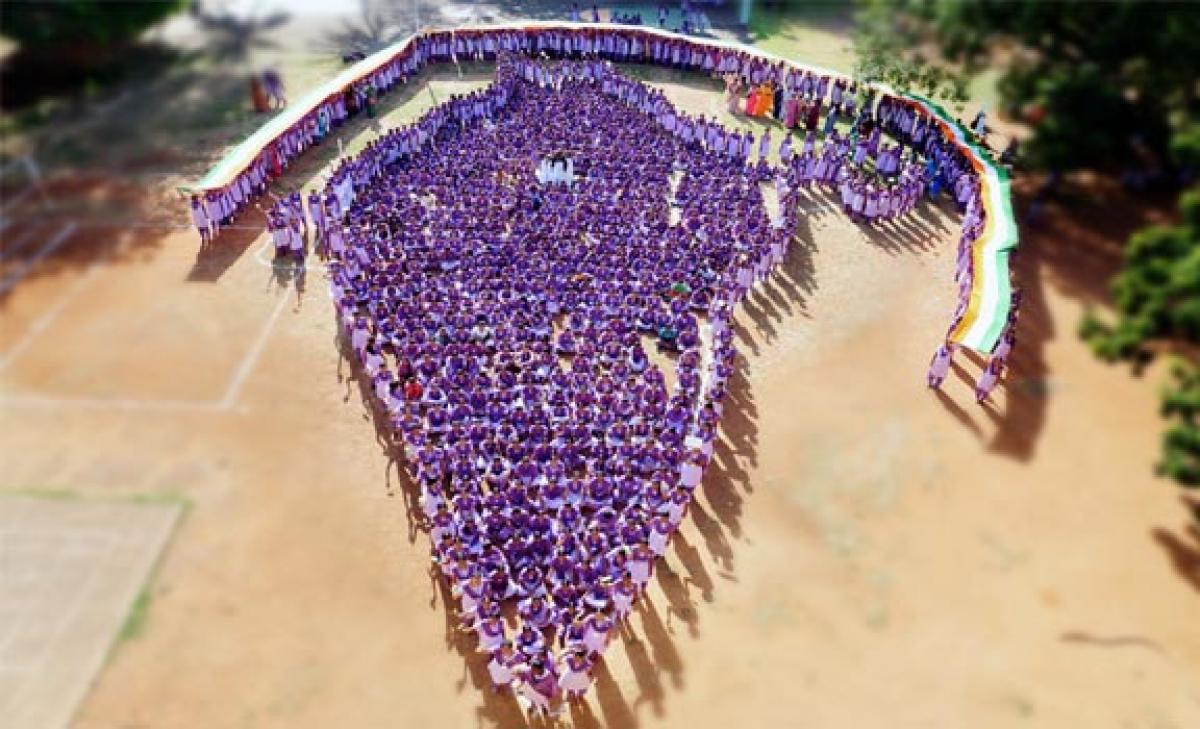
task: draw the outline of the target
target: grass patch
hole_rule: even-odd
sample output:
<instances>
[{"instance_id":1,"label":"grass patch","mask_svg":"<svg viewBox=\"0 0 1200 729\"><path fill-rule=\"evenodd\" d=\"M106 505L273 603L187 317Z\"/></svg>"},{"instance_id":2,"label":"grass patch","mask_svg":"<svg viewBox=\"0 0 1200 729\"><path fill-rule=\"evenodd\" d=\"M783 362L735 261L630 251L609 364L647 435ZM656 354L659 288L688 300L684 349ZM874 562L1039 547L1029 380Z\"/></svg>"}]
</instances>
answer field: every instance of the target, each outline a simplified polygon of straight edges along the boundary
<instances>
[{"instance_id":1,"label":"grass patch","mask_svg":"<svg viewBox=\"0 0 1200 729\"><path fill-rule=\"evenodd\" d=\"M172 532L172 537L193 504L184 494L176 492L144 493L90 496L71 489L57 488L0 488L0 498L26 498L69 501L87 501L101 503L141 504L150 505L174 505L180 507L180 516ZM162 560L171 545L169 539L153 565L143 585L132 603L117 635L106 653L105 664L120 644L138 637L145 633L153 600L152 586L156 583Z\"/></svg>"},{"instance_id":2,"label":"grass patch","mask_svg":"<svg viewBox=\"0 0 1200 729\"><path fill-rule=\"evenodd\" d=\"M120 630L106 652L103 663L107 665L112 656L121 645L142 636L147 629L153 598L152 587L157 584L160 569L182 522L191 508L191 501L181 495L168 492L159 494L145 494L128 496L121 500L128 503L149 504L175 504L180 506L180 513L166 541L150 569L146 579L130 607Z\"/></svg>"},{"instance_id":3,"label":"grass patch","mask_svg":"<svg viewBox=\"0 0 1200 729\"><path fill-rule=\"evenodd\" d=\"M852 73L856 59L850 34L851 9L848 4L837 2L781 9L754 8L750 18L749 31L755 46L776 55L846 73Z\"/></svg>"},{"instance_id":4,"label":"grass patch","mask_svg":"<svg viewBox=\"0 0 1200 729\"><path fill-rule=\"evenodd\" d=\"M177 492L145 493L105 495L91 495L67 488L49 487L30 487L28 488L0 488L0 498L24 498L69 501L87 501L101 503L114 503L160 505L178 505L186 512L193 504L186 495Z\"/></svg>"},{"instance_id":5,"label":"grass patch","mask_svg":"<svg viewBox=\"0 0 1200 729\"><path fill-rule=\"evenodd\" d=\"M175 492L163 492L161 493L148 493L134 494L116 497L112 500L126 503L164 505L179 505L186 509L190 508L192 502L185 495Z\"/></svg>"},{"instance_id":6,"label":"grass patch","mask_svg":"<svg viewBox=\"0 0 1200 729\"><path fill-rule=\"evenodd\" d=\"M0 489L0 497L15 498L34 498L38 499L71 501L82 500L83 496L76 491L62 488L22 488L20 489Z\"/></svg>"},{"instance_id":7,"label":"grass patch","mask_svg":"<svg viewBox=\"0 0 1200 729\"><path fill-rule=\"evenodd\" d=\"M137 638L144 632L152 599L152 595L147 587L143 587L138 594L125 619L117 638L118 643L123 642ZM149 582L153 581L154 575L151 575Z\"/></svg>"}]
</instances>

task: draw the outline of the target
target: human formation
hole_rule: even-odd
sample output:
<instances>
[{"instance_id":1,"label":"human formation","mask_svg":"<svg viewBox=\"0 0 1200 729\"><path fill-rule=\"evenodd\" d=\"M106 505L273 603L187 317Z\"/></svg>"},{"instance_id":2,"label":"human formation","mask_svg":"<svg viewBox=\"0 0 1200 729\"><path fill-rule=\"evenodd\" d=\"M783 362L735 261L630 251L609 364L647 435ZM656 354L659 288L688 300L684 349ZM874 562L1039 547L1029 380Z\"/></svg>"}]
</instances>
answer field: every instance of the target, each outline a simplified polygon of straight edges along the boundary
<instances>
[{"instance_id":1,"label":"human formation","mask_svg":"<svg viewBox=\"0 0 1200 729\"><path fill-rule=\"evenodd\" d=\"M452 99L414 124L383 136L364 153L344 162L329 183L360 179L346 217L344 248L329 251L333 294L351 348L369 377L378 407L402 442L432 539L434 559L452 584L463 629L475 632L496 686L511 686L535 708L549 711L561 697L578 697L590 684L590 671L652 575L653 564L684 517L712 452L726 387L736 365L730 317L739 297L785 255L791 225L770 219L751 166L666 130L665 119L682 117L659 92L621 76L601 60L554 65L510 58L499 65L496 82L485 91ZM541 183L536 176L540 159L568 152L575 165L575 179ZM500 615L504 601L517 601L518 625L511 628Z\"/></svg>"},{"instance_id":2,"label":"human formation","mask_svg":"<svg viewBox=\"0 0 1200 729\"><path fill-rule=\"evenodd\" d=\"M972 246L987 224L972 166L929 118L899 99L866 97L857 107L842 83L740 53L636 34L502 31L425 35L364 83L382 91L403 82L428 62L465 57L498 59L496 81L482 92L453 97L412 124L387 132L338 165L322 189L275 198L267 216L277 256L304 258L310 225L319 254L328 258L333 301L350 350L363 367L377 411L402 446L432 543L432 559L451 584L460 627L476 636L495 686L514 690L538 711L586 692L594 665L630 613L686 512L711 455L736 354L730 320L738 301L786 255L805 188L820 184L835 192L847 213L865 225L908 213L927 193L948 190L964 215L955 278L961 290L953 328L966 312L974 269ZM756 137L674 108L661 93L620 74L608 60L643 60L724 74L739 91L738 112L777 115L804 128L804 136ZM358 91L352 88L304 118L224 190L193 198L193 213L206 241L294 158L350 115ZM1014 343L1011 322L978 387L985 399ZM948 343L933 358L927 384L939 387L954 353ZM785 90L783 104L760 110L774 84ZM780 205L770 212L760 183L775 184ZM501 605L516 602L516 624L503 619Z\"/></svg>"}]
</instances>

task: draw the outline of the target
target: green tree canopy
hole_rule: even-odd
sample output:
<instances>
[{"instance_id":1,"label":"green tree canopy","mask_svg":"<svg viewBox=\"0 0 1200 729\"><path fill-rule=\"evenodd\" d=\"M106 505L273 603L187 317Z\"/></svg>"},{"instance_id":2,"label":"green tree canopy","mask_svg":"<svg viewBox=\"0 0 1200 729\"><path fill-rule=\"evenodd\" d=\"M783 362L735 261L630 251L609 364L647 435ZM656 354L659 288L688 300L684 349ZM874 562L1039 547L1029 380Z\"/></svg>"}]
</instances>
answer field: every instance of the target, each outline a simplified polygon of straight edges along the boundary
<instances>
[{"instance_id":1,"label":"green tree canopy","mask_svg":"<svg viewBox=\"0 0 1200 729\"><path fill-rule=\"evenodd\" d=\"M105 2L101 0L19 0L12 2L0 0L0 34L16 42L17 49L0 68L0 104L6 109L21 108L44 98L74 92L81 88L98 88L137 74L158 72L177 56L175 50L161 44L138 42L140 36L149 27L186 6L186 0L126 0Z\"/></svg>"},{"instance_id":2,"label":"green tree canopy","mask_svg":"<svg viewBox=\"0 0 1200 729\"><path fill-rule=\"evenodd\" d=\"M921 0L862 0L860 47L866 62L887 67L902 59L919 67L927 64L913 49L933 46L944 60L969 73L997 63L1005 69L998 85L1007 111L1037 120L1030 151L1035 161L1054 168L1095 167L1129 158L1131 151L1146 150L1163 162L1170 152L1196 151L1192 121L1198 102L1197 80L1200 76L1200 4L1130 0L1092 1L1076 0L977 0L970 2L929 2ZM1172 135L1189 133L1194 137L1192 146L1173 144Z\"/></svg>"},{"instance_id":3,"label":"green tree canopy","mask_svg":"<svg viewBox=\"0 0 1200 729\"><path fill-rule=\"evenodd\" d=\"M1111 285L1119 319L1113 324L1104 324L1090 314L1081 325L1081 334L1089 341L1097 355L1109 361L1124 360L1143 362L1153 356L1152 346L1173 343L1192 355L1200 346L1200 188L1180 196L1181 222L1176 225L1151 226L1134 233L1125 249L1123 269ZM1200 485L1200 367L1181 359L1172 371L1173 383L1163 395L1162 413L1171 423L1163 439L1164 454L1159 468L1166 474L1187 485Z\"/></svg>"},{"instance_id":4,"label":"green tree canopy","mask_svg":"<svg viewBox=\"0 0 1200 729\"><path fill-rule=\"evenodd\" d=\"M186 0L123 0L119 2L106 2L102 0L19 0L15 2L6 2L0 12L0 33L30 50L63 48L74 44L119 46L133 42L142 31L186 6Z\"/></svg>"},{"instance_id":5,"label":"green tree canopy","mask_svg":"<svg viewBox=\"0 0 1200 729\"><path fill-rule=\"evenodd\" d=\"M1151 226L1137 231L1124 249L1124 269L1112 282L1112 292L1120 318L1114 326L1103 325L1089 318L1083 327L1098 356L1111 361L1120 359L1145 360L1151 355L1146 345L1154 342L1177 341L1200 345L1200 190L1194 190L1180 197L1181 224Z\"/></svg>"}]
</instances>

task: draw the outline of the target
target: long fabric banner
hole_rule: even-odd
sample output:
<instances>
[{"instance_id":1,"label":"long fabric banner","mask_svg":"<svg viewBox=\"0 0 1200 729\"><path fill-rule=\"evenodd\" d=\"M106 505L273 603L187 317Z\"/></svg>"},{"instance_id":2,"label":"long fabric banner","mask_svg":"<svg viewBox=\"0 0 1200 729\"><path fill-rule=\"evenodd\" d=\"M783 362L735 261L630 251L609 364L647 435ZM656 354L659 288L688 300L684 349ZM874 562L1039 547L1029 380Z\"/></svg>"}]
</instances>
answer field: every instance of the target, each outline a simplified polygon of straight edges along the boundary
<instances>
[{"instance_id":1,"label":"long fabric banner","mask_svg":"<svg viewBox=\"0 0 1200 729\"><path fill-rule=\"evenodd\" d=\"M973 272L968 309L949 335L950 341L986 354L995 349L1007 321L1012 298L1008 256L1018 243L1018 233L1012 207L1009 174L993 162L989 153L943 108L923 97L897 92L886 85L875 84L871 87L881 94L906 101L938 125L945 140L955 145L973 167L979 179L981 200L986 218L985 230L972 245ZM644 42L657 38L688 44L690 48L702 51L722 50L742 53L809 73L850 80L845 74L791 60L745 45L711 39L700 39L650 27L607 24L539 21L513 24L426 30L394 44L350 66L285 109L222 158L201 180L186 189L194 192L223 189L247 169L265 150L317 109L412 50L414 45L433 36L458 33L478 38L485 35L544 30L612 35Z\"/></svg>"}]
</instances>

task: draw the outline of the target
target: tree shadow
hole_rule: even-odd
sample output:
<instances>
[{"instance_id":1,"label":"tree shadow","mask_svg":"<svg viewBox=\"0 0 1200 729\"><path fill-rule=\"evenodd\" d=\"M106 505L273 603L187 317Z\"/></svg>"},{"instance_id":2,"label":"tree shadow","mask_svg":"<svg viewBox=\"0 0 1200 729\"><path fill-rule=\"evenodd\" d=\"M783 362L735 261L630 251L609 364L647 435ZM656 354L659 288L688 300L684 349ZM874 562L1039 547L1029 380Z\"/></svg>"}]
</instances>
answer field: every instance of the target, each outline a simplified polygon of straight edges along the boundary
<instances>
[{"instance_id":1,"label":"tree shadow","mask_svg":"<svg viewBox=\"0 0 1200 729\"><path fill-rule=\"evenodd\" d=\"M206 36L206 52L218 61L244 61L255 48L276 47L274 42L264 37L266 33L284 26L292 16L286 11L278 10L262 16L240 14L221 8L215 9L210 5L198 0L190 6L190 15Z\"/></svg>"},{"instance_id":2,"label":"tree shadow","mask_svg":"<svg viewBox=\"0 0 1200 729\"><path fill-rule=\"evenodd\" d=\"M851 3L830 2L796 4L782 3L763 4L768 7L755 7L752 12L749 37L750 42L758 42L776 37L795 39L792 25L801 25L829 32L844 34L850 30L853 22L853 8ZM731 26L736 25L737 15L736 2L725 6L721 6L715 16Z\"/></svg>"},{"instance_id":3,"label":"tree shadow","mask_svg":"<svg viewBox=\"0 0 1200 729\"><path fill-rule=\"evenodd\" d=\"M488 4L493 6L499 11L496 16L492 16L492 20L499 22L510 19L520 18L538 20L551 20L568 21L570 16L571 3L558 0L494 0ZM584 1L578 1L580 13L589 18L592 4Z\"/></svg>"},{"instance_id":4,"label":"tree shadow","mask_svg":"<svg viewBox=\"0 0 1200 729\"><path fill-rule=\"evenodd\" d=\"M1196 502L1185 496L1181 496L1182 503L1191 510L1193 520L1183 528L1182 533L1176 533L1161 527L1151 530L1151 535L1154 540L1163 550L1171 565L1183 581L1184 581L1200 594L1200 502Z\"/></svg>"},{"instance_id":5,"label":"tree shadow","mask_svg":"<svg viewBox=\"0 0 1200 729\"><path fill-rule=\"evenodd\" d=\"M338 27L326 31L321 42L328 48L339 52L358 51L369 54L386 47L410 35L415 28L416 17L410 7L380 0L358 0L358 13L353 20L342 19Z\"/></svg>"},{"instance_id":6,"label":"tree shadow","mask_svg":"<svg viewBox=\"0 0 1200 729\"><path fill-rule=\"evenodd\" d=\"M113 265L144 260L170 236L180 232L177 225L151 220L145 224L131 225L125 219L93 216L89 212L95 207L120 206L134 199L142 200L147 193L134 183L81 174L47 181L43 187L46 196L8 221L2 234L4 239L2 287L0 291L0 309L6 306L13 293L30 282L88 268L97 264Z\"/></svg>"},{"instance_id":7,"label":"tree shadow","mask_svg":"<svg viewBox=\"0 0 1200 729\"><path fill-rule=\"evenodd\" d=\"M1043 276L1062 293L1087 305L1108 305L1111 300L1110 282L1123 266L1123 255L1127 240L1138 229L1150 224L1168 222L1174 215L1174 198L1166 195L1136 196L1126 192L1114 181L1095 178L1066 183L1060 199L1048 201L1034 220L1024 220L1022 249L1029 240L1037 240L1044 267ZM1028 203L1036 193L1035 178L1025 175L1017 179L1014 190L1023 203Z\"/></svg>"},{"instance_id":8,"label":"tree shadow","mask_svg":"<svg viewBox=\"0 0 1200 729\"><path fill-rule=\"evenodd\" d=\"M19 47L4 59L0 67L0 107L7 112L28 109L44 100L64 98L68 107L77 111L84 98L93 94L95 90L158 77L189 55L160 42L146 41L132 46L109 59L101 60L86 56L87 50L80 48L59 48L53 55L39 49ZM74 56L64 60L63 53Z\"/></svg>"},{"instance_id":9,"label":"tree shadow","mask_svg":"<svg viewBox=\"0 0 1200 729\"><path fill-rule=\"evenodd\" d=\"M137 160L101 161L92 157L85 167L67 169L46 179L39 195L31 194L6 212L11 221L3 233L6 243L20 237L29 244L4 247L5 266L28 267L14 287L0 292L0 308L14 289L26 282L85 268L98 259L108 265L143 260L161 247L166 238L184 233L197 245L197 257L185 280L193 282L215 283L246 253L265 230L265 217L260 208L270 200L263 196L244 208L233 225L222 230L208 246L201 246L198 233L181 225L190 220L184 198L175 191L149 185L131 168ZM205 143L220 145L236 128L245 130L262 122L245 108L244 78L236 75L218 78L209 86L206 72L183 68L170 77L153 82L170 102L141 113L146 123L133 129L124 113L138 103L136 95L122 99L102 117L90 121L81 143L102 155L106 144L136 137L143 148L141 159L151 166L173 165L199 176L210 161L183 150L179 134L194 134ZM324 170L339 158L338 138L347 151L364 136L381 132L380 121L359 113L338 127L329 138L297 157L269 187L280 195L321 185ZM491 64L464 64L461 69L440 65L428 66L408 83L381 97L378 117L384 117L428 91L430 106L438 100L428 90L431 81L490 78ZM40 256L41 249L57 232L73 222L78 228L48 255ZM213 95L205 100L196 97L194 90L207 87ZM172 77L183 84L173 91L166 86Z\"/></svg>"},{"instance_id":10,"label":"tree shadow","mask_svg":"<svg viewBox=\"0 0 1200 729\"><path fill-rule=\"evenodd\" d=\"M1137 199L1100 179L1075 191L1070 207L1060 202L1049 202L1037 217L1026 216L1021 226L1021 245L1011 253L1010 263L1015 284L1024 293L1016 332L1017 342L1009 359L1009 371L1000 383L1006 395L1003 411L984 410L995 421L996 429L988 448L992 451L1024 462L1032 458L1043 429L1054 388L1046 355L1046 346L1060 331L1049 305L1047 286L1052 286L1056 292L1087 305L1107 305L1111 300L1110 281L1122 269L1124 244L1133 231L1150 223L1163 221L1170 214L1169 201ZM1028 210L1036 190L1033 178L1022 175L1014 186L1014 209ZM1068 323L1067 330L1074 337L1075 323Z\"/></svg>"}]
</instances>

